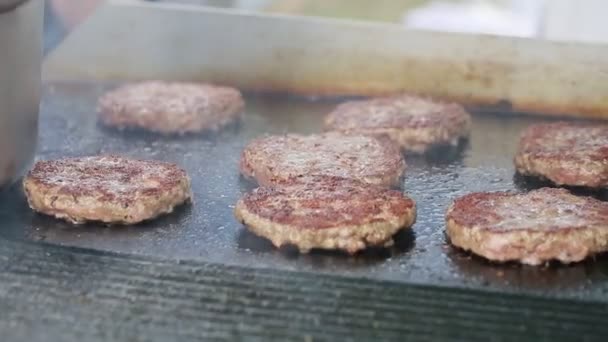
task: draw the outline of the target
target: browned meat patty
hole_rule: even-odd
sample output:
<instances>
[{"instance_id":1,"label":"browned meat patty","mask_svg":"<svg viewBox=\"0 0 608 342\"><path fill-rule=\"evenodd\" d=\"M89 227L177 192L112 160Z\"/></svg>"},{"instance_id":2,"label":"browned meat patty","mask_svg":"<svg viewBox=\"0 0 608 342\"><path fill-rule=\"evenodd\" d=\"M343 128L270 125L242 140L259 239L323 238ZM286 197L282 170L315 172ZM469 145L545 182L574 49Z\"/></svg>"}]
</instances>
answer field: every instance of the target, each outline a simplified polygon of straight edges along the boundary
<instances>
[{"instance_id":1,"label":"browned meat patty","mask_svg":"<svg viewBox=\"0 0 608 342\"><path fill-rule=\"evenodd\" d=\"M447 233L452 244L491 260L500 262L517 261L525 264L536 265L552 260L558 260L564 263L578 262L591 255L608 251L608 204L590 197L580 197L570 194L566 189L543 188L526 194L519 194L508 192L472 193L457 199L447 211Z\"/></svg>"},{"instance_id":2,"label":"browned meat patty","mask_svg":"<svg viewBox=\"0 0 608 342\"><path fill-rule=\"evenodd\" d=\"M232 88L205 84L150 81L140 83L124 85L104 95L99 99L98 108L100 121L105 125L118 128L139 128L154 132L165 134L176 134L193 133L210 130L216 130L236 120L241 116L244 106L243 98L238 90Z\"/></svg>"},{"instance_id":3,"label":"browned meat patty","mask_svg":"<svg viewBox=\"0 0 608 342\"><path fill-rule=\"evenodd\" d=\"M559 185L580 186L595 188L605 188L608 184L608 125L587 124L564 122L540 124L531 126L523 132L515 159L515 167L520 174L545 178Z\"/></svg>"},{"instance_id":4,"label":"browned meat patty","mask_svg":"<svg viewBox=\"0 0 608 342\"><path fill-rule=\"evenodd\" d=\"M321 175L334 176L358 180L371 184L386 186L398 185L405 168L405 163L399 151L398 147L388 140L365 136L351 136L338 133L327 133L304 136L293 134L260 138L253 141L246 147L241 156L240 169L243 175L256 179L260 185L282 184L292 178L313 175Z\"/></svg>"},{"instance_id":5,"label":"browned meat patty","mask_svg":"<svg viewBox=\"0 0 608 342\"><path fill-rule=\"evenodd\" d=\"M185 171L174 164L157 161L149 161L129 159L116 156L92 156L94 157L70 158L37 162L31 171L24 177L23 185L30 207L36 211L78 224L88 221L99 221L112 224L133 224L172 212L175 207L191 199L190 181Z\"/></svg>"},{"instance_id":6,"label":"browned meat patty","mask_svg":"<svg viewBox=\"0 0 608 342\"><path fill-rule=\"evenodd\" d=\"M285 245L296 245L303 254L313 249L343 250L352 254L371 246L389 246L393 244L392 236L400 230L411 227L415 221L416 210L414 201L395 190L390 190L356 181L332 177L310 177L279 187L260 187L243 196L236 205L235 216L255 234L267 238L277 247Z\"/></svg>"},{"instance_id":7,"label":"browned meat patty","mask_svg":"<svg viewBox=\"0 0 608 342\"><path fill-rule=\"evenodd\" d=\"M432 147L439 145L457 145L460 139L469 136L471 117L461 105L437 101L426 98L408 95L387 98L379 98L361 101L352 101L341 104L325 118L325 126L327 130L375 135L386 135L399 144L404 151L416 153L424 153Z\"/></svg>"}]
</instances>

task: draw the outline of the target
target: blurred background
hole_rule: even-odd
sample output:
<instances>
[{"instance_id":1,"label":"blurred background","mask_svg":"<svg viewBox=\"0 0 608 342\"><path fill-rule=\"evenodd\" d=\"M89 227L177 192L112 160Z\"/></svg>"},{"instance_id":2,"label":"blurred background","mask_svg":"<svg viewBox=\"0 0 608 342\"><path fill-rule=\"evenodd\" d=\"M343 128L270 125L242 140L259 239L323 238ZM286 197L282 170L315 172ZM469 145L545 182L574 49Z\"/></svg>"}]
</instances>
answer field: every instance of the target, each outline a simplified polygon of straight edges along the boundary
<instances>
[{"instance_id":1,"label":"blurred background","mask_svg":"<svg viewBox=\"0 0 608 342\"><path fill-rule=\"evenodd\" d=\"M185 3L195 5L202 5L295 15L327 17L392 23L411 28L454 32L479 33L546 39L561 41L575 41L591 43L608 43L608 22L604 18L608 10L608 1L602 0L426 0L160 0L160 2ZM57 44L65 34L82 22L103 0L46 0L48 4L46 13L47 49Z\"/></svg>"}]
</instances>

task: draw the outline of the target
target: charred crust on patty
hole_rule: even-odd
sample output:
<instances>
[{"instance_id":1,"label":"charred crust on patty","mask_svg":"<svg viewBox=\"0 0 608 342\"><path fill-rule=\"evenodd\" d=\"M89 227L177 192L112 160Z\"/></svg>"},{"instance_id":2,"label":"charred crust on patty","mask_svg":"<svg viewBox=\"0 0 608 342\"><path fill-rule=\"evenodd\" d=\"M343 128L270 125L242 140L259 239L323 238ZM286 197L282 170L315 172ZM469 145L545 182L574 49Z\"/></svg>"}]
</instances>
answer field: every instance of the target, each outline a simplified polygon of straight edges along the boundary
<instances>
[{"instance_id":1,"label":"charred crust on patty","mask_svg":"<svg viewBox=\"0 0 608 342\"><path fill-rule=\"evenodd\" d=\"M238 201L235 211L236 218L245 225L253 233L268 239L277 247L285 245L296 245L302 253L316 248L342 250L352 254L368 247L384 247L392 244L392 238L398 231L409 227L415 222L416 212L415 202L396 190L391 190L353 180L324 176L309 176L288 182L279 187L260 187L246 194Z\"/></svg>"},{"instance_id":2,"label":"charred crust on patty","mask_svg":"<svg viewBox=\"0 0 608 342\"><path fill-rule=\"evenodd\" d=\"M591 188L605 188L608 184L608 125L596 125L588 123L559 122L531 125L522 134L514 161L517 172L525 176L533 176L548 180L558 185L573 186L579 186Z\"/></svg>"},{"instance_id":3,"label":"charred crust on patty","mask_svg":"<svg viewBox=\"0 0 608 342\"><path fill-rule=\"evenodd\" d=\"M526 193L504 192L484 192L468 194L455 200L448 210L446 216L446 231L451 243L456 246L473 252L490 260L501 262L516 261L526 264L536 265L553 260L558 260L564 263L576 262L595 254L608 251L608 204L593 198L575 196L565 189L544 188Z\"/></svg>"},{"instance_id":4,"label":"charred crust on patty","mask_svg":"<svg viewBox=\"0 0 608 342\"><path fill-rule=\"evenodd\" d=\"M38 212L64 219L73 223L83 223L89 221L97 221L113 224L134 224L172 211L176 206L191 200L190 180L185 171L174 164L159 161L139 160L111 155L41 161L37 162L24 178L23 185L30 207Z\"/></svg>"}]
</instances>

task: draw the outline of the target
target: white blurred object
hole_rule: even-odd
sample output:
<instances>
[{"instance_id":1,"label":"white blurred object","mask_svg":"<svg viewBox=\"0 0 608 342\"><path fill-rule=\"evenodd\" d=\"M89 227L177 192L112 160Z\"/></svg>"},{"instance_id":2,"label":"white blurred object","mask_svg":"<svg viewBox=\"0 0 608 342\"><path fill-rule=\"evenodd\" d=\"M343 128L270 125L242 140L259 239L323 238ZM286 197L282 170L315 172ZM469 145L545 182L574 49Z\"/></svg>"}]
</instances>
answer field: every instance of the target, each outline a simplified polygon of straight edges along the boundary
<instances>
[{"instance_id":1,"label":"white blurred object","mask_svg":"<svg viewBox=\"0 0 608 342\"><path fill-rule=\"evenodd\" d=\"M263 8L269 4L272 0L164 0L162 1L167 2L185 4L191 4L209 6L223 7L230 8L236 8L250 10L258 10Z\"/></svg>"},{"instance_id":2,"label":"white blurred object","mask_svg":"<svg viewBox=\"0 0 608 342\"><path fill-rule=\"evenodd\" d=\"M511 0L502 2L477 0L473 1L457 2L435 1L406 13L403 19L403 23L410 28L452 32L490 34L523 37L534 37L539 34L546 0Z\"/></svg>"},{"instance_id":3,"label":"white blurred object","mask_svg":"<svg viewBox=\"0 0 608 342\"><path fill-rule=\"evenodd\" d=\"M608 12L608 1L604 0L551 0L548 3L543 30L543 37L551 40L564 41L573 41L593 43L604 43L608 42L608 21L606 17Z\"/></svg>"}]
</instances>

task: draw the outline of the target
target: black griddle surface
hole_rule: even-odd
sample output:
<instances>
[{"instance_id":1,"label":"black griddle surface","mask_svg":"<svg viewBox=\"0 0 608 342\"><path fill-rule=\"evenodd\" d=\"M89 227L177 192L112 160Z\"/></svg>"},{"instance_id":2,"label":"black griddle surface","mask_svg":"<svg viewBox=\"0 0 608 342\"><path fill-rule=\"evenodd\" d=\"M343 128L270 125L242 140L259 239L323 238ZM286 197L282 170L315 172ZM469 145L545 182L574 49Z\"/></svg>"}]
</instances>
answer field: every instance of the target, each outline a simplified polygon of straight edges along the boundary
<instances>
[{"instance_id":1,"label":"black griddle surface","mask_svg":"<svg viewBox=\"0 0 608 342\"><path fill-rule=\"evenodd\" d=\"M527 125L544 119L523 116L475 114L471 139L462 149L455 151L440 151L432 158L407 158L408 166L404 189L418 204L418 219L412 232L400 234L395 247L389 250L373 250L351 257L338 253L316 252L303 256L290 249L276 250L267 242L247 232L233 217L234 205L240 195L253 186L239 177L238 161L241 150L252 139L265 133L278 134L289 132L308 133L321 131L322 118L337 102L315 101L284 97L248 97L244 122L216 134L179 137L165 137L137 132L119 132L98 126L95 110L97 97L110 87L91 84L66 83L45 86L41 113L39 159L44 159L105 153L117 153L134 157L164 160L179 163L191 175L195 203L161 219L133 227L106 227L99 225L72 226L64 222L33 213L28 207L18 188L3 194L0 219L3 223L0 234L9 240L25 240L45 244L53 244L170 260L212 263L252 268L327 274L340 277L365 278L402 283L540 295L548 298L608 302L608 259L604 256L585 262L568 266L529 267L512 264L501 265L493 264L450 247L444 234L444 213L451 200L472 191L517 189L522 190L544 185L515 177L512 162L519 132Z\"/></svg>"}]
</instances>

